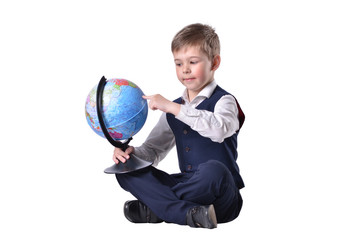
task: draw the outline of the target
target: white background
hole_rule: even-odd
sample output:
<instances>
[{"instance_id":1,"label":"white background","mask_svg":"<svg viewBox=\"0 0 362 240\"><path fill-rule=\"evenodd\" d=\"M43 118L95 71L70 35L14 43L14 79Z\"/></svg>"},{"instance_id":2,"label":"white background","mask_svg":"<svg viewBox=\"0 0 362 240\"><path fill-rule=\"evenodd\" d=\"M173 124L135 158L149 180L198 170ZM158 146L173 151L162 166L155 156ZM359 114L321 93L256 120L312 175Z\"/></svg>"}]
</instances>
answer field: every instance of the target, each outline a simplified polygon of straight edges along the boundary
<instances>
[{"instance_id":1,"label":"white background","mask_svg":"<svg viewBox=\"0 0 362 240\"><path fill-rule=\"evenodd\" d=\"M0 239L122 239L129 238L190 239L220 239L230 236L245 239L362 239L360 227L362 220L361 172L362 100L361 94L362 38L362 9L358 1L308 1L194 1L42 1L0 1L0 48L1 105L0 198ZM126 78L138 84L146 94L159 93L170 99L178 98L184 89L176 78L170 44L173 37L183 26L200 21L212 25L220 36L222 64L216 74L216 82L237 97L246 115L246 121L239 136L239 165L247 187L242 190L244 207L239 218L231 223L219 225L217 229L210 231L172 224L140 225L129 223L123 216L123 202L134 197L120 189L113 175L105 175L102 170L111 165L113 149L109 143L95 134L87 124L84 112L85 99L93 86L97 84L101 76ZM141 144L158 119L160 112L150 112L145 126L133 141L133 145ZM173 151L158 167L171 173L177 171L176 155Z\"/></svg>"}]
</instances>

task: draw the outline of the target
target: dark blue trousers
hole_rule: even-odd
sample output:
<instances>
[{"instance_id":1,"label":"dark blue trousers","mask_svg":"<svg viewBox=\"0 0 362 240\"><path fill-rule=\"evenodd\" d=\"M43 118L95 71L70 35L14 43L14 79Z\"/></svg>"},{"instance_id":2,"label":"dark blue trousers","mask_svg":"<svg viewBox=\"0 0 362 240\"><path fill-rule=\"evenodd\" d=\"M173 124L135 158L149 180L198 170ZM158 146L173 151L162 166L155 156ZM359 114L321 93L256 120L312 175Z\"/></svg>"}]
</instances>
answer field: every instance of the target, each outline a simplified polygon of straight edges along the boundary
<instances>
[{"instance_id":1,"label":"dark blue trousers","mask_svg":"<svg viewBox=\"0 0 362 240\"><path fill-rule=\"evenodd\" d=\"M218 223L222 223L232 221L238 216L242 206L243 201L238 188L237 188L230 172L223 164L215 160L211 160L205 163L201 164L195 172L174 174L168 174L151 166L134 172L123 174L116 174L117 180L122 188L129 192L146 205L160 218L167 222L185 225L187 211L191 208L196 206L213 204L215 209Z\"/></svg>"}]
</instances>

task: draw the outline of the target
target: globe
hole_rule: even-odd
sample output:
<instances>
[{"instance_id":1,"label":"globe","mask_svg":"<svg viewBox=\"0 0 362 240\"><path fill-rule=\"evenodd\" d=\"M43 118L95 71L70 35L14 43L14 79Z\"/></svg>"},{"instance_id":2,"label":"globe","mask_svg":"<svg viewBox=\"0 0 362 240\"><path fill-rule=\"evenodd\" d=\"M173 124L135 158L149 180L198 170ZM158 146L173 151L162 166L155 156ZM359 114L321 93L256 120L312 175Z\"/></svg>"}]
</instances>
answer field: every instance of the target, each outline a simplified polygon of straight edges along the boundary
<instances>
[{"instance_id":1,"label":"globe","mask_svg":"<svg viewBox=\"0 0 362 240\"><path fill-rule=\"evenodd\" d=\"M111 137L115 140L123 140L128 139L135 135L143 126L146 120L148 112L147 101L141 97L144 95L142 90L134 83L128 80L115 78L116 79L108 79L103 91L102 103L103 109L102 108L104 122ZM90 92L87 97L85 107L85 113L88 124L95 133L102 137L105 137L102 131L97 115L96 98L98 85L96 85Z\"/></svg>"}]
</instances>

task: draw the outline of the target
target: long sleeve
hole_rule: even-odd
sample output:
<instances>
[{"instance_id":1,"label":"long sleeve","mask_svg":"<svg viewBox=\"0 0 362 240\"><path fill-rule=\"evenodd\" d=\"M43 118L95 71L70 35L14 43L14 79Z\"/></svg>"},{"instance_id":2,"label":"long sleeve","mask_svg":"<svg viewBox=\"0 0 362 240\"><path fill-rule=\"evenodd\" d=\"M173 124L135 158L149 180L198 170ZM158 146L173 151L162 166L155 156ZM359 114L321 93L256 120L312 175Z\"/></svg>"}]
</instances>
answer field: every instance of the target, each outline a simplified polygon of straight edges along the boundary
<instances>
[{"instance_id":1,"label":"long sleeve","mask_svg":"<svg viewBox=\"0 0 362 240\"><path fill-rule=\"evenodd\" d=\"M179 120L190 126L194 130L198 132L202 136L210 138L212 141L221 143L226 138L231 136L239 129L238 110L234 97L230 95L224 95L216 104L214 109L214 113L206 110L199 110L188 104L182 105L179 114L175 117Z\"/></svg>"},{"instance_id":2,"label":"long sleeve","mask_svg":"<svg viewBox=\"0 0 362 240\"><path fill-rule=\"evenodd\" d=\"M169 126L167 122L166 115L167 114L163 113L160 118L158 122L150 133L145 142L139 147L135 147L135 155L148 160L153 161L153 165L156 166L168 153L175 145L175 139L172 131Z\"/></svg>"}]
</instances>

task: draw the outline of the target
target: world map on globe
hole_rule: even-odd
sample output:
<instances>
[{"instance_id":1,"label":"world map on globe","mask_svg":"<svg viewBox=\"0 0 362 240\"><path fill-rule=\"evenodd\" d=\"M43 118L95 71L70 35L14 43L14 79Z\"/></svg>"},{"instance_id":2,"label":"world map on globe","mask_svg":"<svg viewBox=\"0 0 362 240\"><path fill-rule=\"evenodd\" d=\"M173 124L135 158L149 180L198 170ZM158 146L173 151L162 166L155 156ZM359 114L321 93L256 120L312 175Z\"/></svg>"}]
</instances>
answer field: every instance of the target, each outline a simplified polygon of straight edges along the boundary
<instances>
[{"instance_id":1,"label":"world map on globe","mask_svg":"<svg viewBox=\"0 0 362 240\"><path fill-rule=\"evenodd\" d=\"M111 136L114 140L123 140L128 139L135 135L143 126L146 120L148 112L147 101L141 97L144 95L142 91L135 83L128 80L115 78L116 79L108 79L103 92L102 101L102 106L103 118L108 131ZM86 100L85 109L85 113L87 121L92 130L100 136L105 137L100 126L97 113L96 100L98 84L90 92Z\"/></svg>"}]
</instances>

